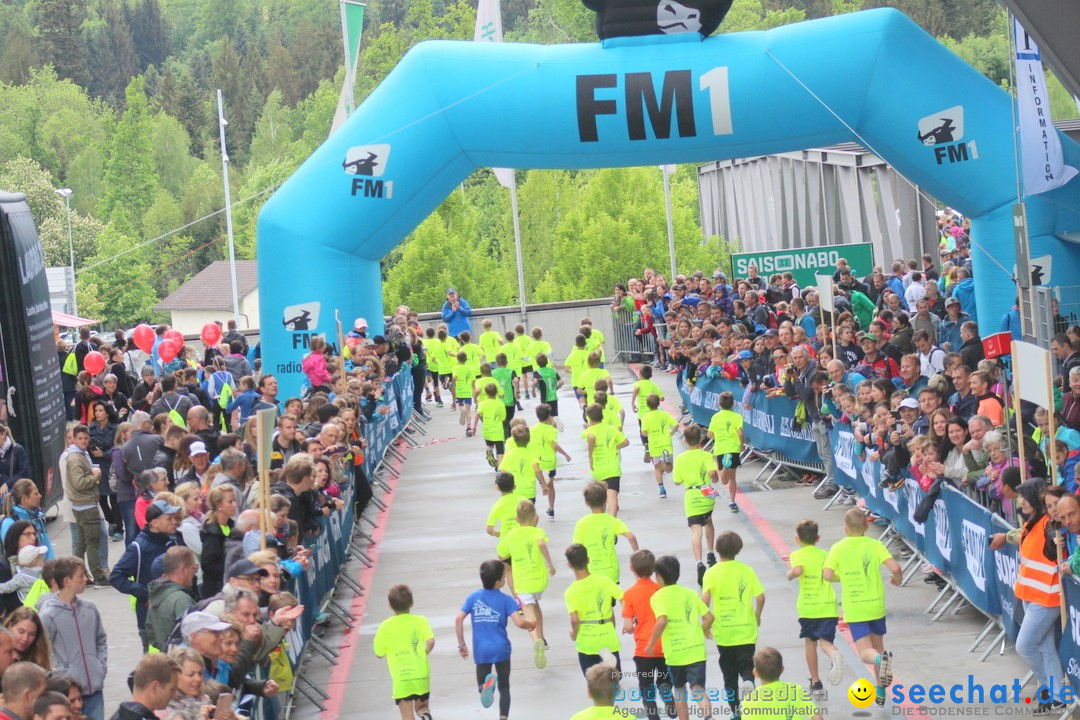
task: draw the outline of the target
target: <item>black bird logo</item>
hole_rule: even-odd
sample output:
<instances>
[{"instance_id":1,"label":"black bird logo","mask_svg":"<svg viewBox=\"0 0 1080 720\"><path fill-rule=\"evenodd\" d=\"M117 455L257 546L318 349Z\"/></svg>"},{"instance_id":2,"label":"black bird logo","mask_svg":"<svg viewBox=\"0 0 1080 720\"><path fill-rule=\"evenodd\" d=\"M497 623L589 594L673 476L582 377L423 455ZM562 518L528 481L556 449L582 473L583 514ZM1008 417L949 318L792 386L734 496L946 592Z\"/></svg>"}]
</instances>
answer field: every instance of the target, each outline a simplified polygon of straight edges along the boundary
<instances>
[{"instance_id":1,"label":"black bird logo","mask_svg":"<svg viewBox=\"0 0 1080 720\"><path fill-rule=\"evenodd\" d=\"M925 145L932 145L953 142L955 138L953 134L957 128L953 123L952 118L941 118L942 122L939 126L928 131L927 133L918 135L918 139Z\"/></svg>"},{"instance_id":2,"label":"black bird logo","mask_svg":"<svg viewBox=\"0 0 1080 720\"><path fill-rule=\"evenodd\" d=\"M309 310L303 310L301 314L291 319L287 319L283 320L283 324L287 330L296 331L305 331L309 330L309 326L311 314Z\"/></svg>"},{"instance_id":3,"label":"black bird logo","mask_svg":"<svg viewBox=\"0 0 1080 720\"><path fill-rule=\"evenodd\" d=\"M378 156L376 153L368 152L367 158L362 158L350 161L347 160L343 162L343 167L346 172L356 175L373 176L375 167L380 164L376 160Z\"/></svg>"}]
</instances>

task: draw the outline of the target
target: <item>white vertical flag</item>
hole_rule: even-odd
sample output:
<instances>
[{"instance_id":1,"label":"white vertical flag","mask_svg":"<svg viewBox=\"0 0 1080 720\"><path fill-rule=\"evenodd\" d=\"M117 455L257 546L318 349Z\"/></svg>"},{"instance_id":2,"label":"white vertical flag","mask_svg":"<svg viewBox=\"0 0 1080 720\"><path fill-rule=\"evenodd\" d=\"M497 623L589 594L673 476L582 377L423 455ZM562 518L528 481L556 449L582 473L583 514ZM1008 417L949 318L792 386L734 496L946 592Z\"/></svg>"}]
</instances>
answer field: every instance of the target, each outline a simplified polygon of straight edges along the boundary
<instances>
[{"instance_id":1,"label":"white vertical flag","mask_svg":"<svg viewBox=\"0 0 1080 720\"><path fill-rule=\"evenodd\" d=\"M833 279L831 275L816 275L819 305L824 312L834 312L834 298Z\"/></svg>"},{"instance_id":2,"label":"white vertical flag","mask_svg":"<svg viewBox=\"0 0 1080 720\"><path fill-rule=\"evenodd\" d=\"M474 42L502 42L503 38L501 19L501 10L499 0L479 0L474 35ZM503 168L492 168L501 186L508 188L515 182L513 169Z\"/></svg>"},{"instance_id":3,"label":"white vertical flag","mask_svg":"<svg viewBox=\"0 0 1080 720\"><path fill-rule=\"evenodd\" d=\"M1025 194L1032 195L1042 193L1063 185L1077 175L1077 169L1064 165L1062 149L1059 137L1051 121L1049 96L1047 90L1040 51L1037 44L1022 27L1018 19L1013 18L1014 27L1016 74L1023 186Z\"/></svg>"}]
</instances>

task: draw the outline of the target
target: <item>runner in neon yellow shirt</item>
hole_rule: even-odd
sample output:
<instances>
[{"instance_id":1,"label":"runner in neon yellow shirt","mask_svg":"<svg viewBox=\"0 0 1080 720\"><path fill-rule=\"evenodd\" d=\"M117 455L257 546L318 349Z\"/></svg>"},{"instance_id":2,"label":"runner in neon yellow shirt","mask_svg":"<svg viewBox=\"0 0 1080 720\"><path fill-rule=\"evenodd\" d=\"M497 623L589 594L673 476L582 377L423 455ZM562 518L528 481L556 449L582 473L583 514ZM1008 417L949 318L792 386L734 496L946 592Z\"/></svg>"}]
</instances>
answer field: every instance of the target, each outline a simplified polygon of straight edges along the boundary
<instances>
[{"instance_id":1,"label":"runner in neon yellow shirt","mask_svg":"<svg viewBox=\"0 0 1080 720\"><path fill-rule=\"evenodd\" d=\"M592 351L587 358L587 369L582 372L580 379L583 388L585 392L586 406L591 405L594 401L594 393L596 392L598 384L602 381L607 385L607 390L609 394L614 394L614 387L613 383L610 379L610 372L600 366L601 360L598 353Z\"/></svg>"},{"instance_id":2,"label":"runner in neon yellow shirt","mask_svg":"<svg viewBox=\"0 0 1080 720\"><path fill-rule=\"evenodd\" d=\"M790 720L822 720L815 703L800 684L783 682L779 679L784 669L780 652L773 647L764 647L755 653L753 659L753 672L762 685L743 699L741 709L743 716L749 718L766 717Z\"/></svg>"},{"instance_id":3,"label":"runner in neon yellow shirt","mask_svg":"<svg viewBox=\"0 0 1080 720\"><path fill-rule=\"evenodd\" d=\"M540 401L550 407L552 417L555 418L554 424L560 431L564 428L558 418L559 407L558 402L558 389L562 387L563 383L555 368L551 359L544 353L540 353L535 356L536 368L534 374L534 393Z\"/></svg>"},{"instance_id":4,"label":"runner in neon yellow shirt","mask_svg":"<svg viewBox=\"0 0 1080 720\"><path fill-rule=\"evenodd\" d=\"M702 600L711 606L717 629L715 639L719 651L725 696L733 713L739 710L739 679L753 683L753 655L765 599L764 589L755 571L747 565L734 559L744 546L741 538L736 532L726 531L717 536L716 546L719 562L704 573Z\"/></svg>"},{"instance_id":5,"label":"runner in neon yellow shirt","mask_svg":"<svg viewBox=\"0 0 1080 720\"><path fill-rule=\"evenodd\" d=\"M403 715L407 711L418 716L429 712L430 672L428 657L434 646L435 639L429 622L424 616L410 614L414 599L410 590L406 585L395 585L388 593L389 604L395 615L381 622L373 639L373 651L376 656L387 660L393 687L393 697Z\"/></svg>"},{"instance_id":6,"label":"runner in neon yellow shirt","mask_svg":"<svg viewBox=\"0 0 1080 720\"><path fill-rule=\"evenodd\" d=\"M542 670L546 665L545 651L547 646L543 630L543 617L540 602L548 584L548 578L556 572L547 547L548 537L545 531L537 527L537 517L534 504L524 499L519 502L516 512L518 526L503 537L496 548L499 558L510 564L512 592L518 597L527 619L536 625L531 631L534 641L534 663Z\"/></svg>"},{"instance_id":7,"label":"runner in neon yellow shirt","mask_svg":"<svg viewBox=\"0 0 1080 720\"><path fill-rule=\"evenodd\" d=\"M533 371L534 367L534 359L531 353L532 338L526 334L524 325L520 324L515 326L513 343L518 349L520 357L521 366L520 373L525 391L526 400L531 398L531 380L530 375Z\"/></svg>"},{"instance_id":8,"label":"runner in neon yellow shirt","mask_svg":"<svg viewBox=\"0 0 1080 720\"><path fill-rule=\"evenodd\" d=\"M588 353L584 336L579 334L575 339L575 346L569 354L563 367L570 372L570 382L582 411L584 412L585 402L585 394L581 376L588 366Z\"/></svg>"},{"instance_id":9,"label":"runner in neon yellow shirt","mask_svg":"<svg viewBox=\"0 0 1080 720\"><path fill-rule=\"evenodd\" d=\"M666 411L659 409L660 397L653 393L647 399L648 411L640 420L642 433L648 440L648 453L653 464L655 478L659 488L659 498L667 498L663 480L664 474L672 472L674 451L672 438L679 428L678 421Z\"/></svg>"},{"instance_id":10,"label":"runner in neon yellow shirt","mask_svg":"<svg viewBox=\"0 0 1080 720\"><path fill-rule=\"evenodd\" d=\"M684 430L683 438L689 448L675 457L673 472L673 483L685 486L684 507L691 533L692 550L697 566L697 580L700 587L707 566L703 562L702 534L709 566L716 565L716 557L712 550L714 539L714 526L712 516L717 494L712 485L718 480L719 474L712 454L702 449L702 427L692 423Z\"/></svg>"},{"instance_id":11,"label":"runner in neon yellow shirt","mask_svg":"<svg viewBox=\"0 0 1080 720\"><path fill-rule=\"evenodd\" d=\"M506 411L503 402L497 398L498 385L490 384L485 387L485 399L480 402L477 408L476 417L471 428L471 434L476 435L476 427L478 423L483 423L483 437L486 447L486 457L488 464L492 467L498 467L505 453L505 427L504 423Z\"/></svg>"},{"instance_id":12,"label":"runner in neon yellow shirt","mask_svg":"<svg viewBox=\"0 0 1080 720\"><path fill-rule=\"evenodd\" d=\"M857 651L863 662L874 665L877 683L877 704L884 706L885 690L892 682L892 653L884 649L883 638L886 632L884 586L879 568L883 564L890 572L892 585L899 586L902 580L901 567L880 541L865 536L868 527L865 513L860 508L853 508L844 513L845 537L832 546L823 565L823 578L829 582L840 582L844 618L855 641Z\"/></svg>"},{"instance_id":13,"label":"runner in neon yellow shirt","mask_svg":"<svg viewBox=\"0 0 1080 720\"><path fill-rule=\"evenodd\" d=\"M496 331L492 330L492 321L486 317L481 323L483 331L478 340L479 345L484 353L487 363L494 363L501 344L501 335Z\"/></svg>"},{"instance_id":14,"label":"runner in neon yellow shirt","mask_svg":"<svg viewBox=\"0 0 1080 720\"><path fill-rule=\"evenodd\" d=\"M598 404L588 406L587 415L589 426L581 433L587 444L590 469L594 479L606 485L608 501L607 505L609 513L613 516L618 515L618 496L621 480L621 465L619 450L628 445L628 441L619 430L603 423L603 408Z\"/></svg>"},{"instance_id":15,"label":"runner in neon yellow shirt","mask_svg":"<svg viewBox=\"0 0 1080 720\"><path fill-rule=\"evenodd\" d=\"M529 354L535 359L538 355L543 354L547 355L553 368L555 364L555 358L551 344L543 339L543 330L539 327L535 327L531 330L532 342L529 349Z\"/></svg>"},{"instance_id":16,"label":"runner in neon yellow shirt","mask_svg":"<svg viewBox=\"0 0 1080 720\"><path fill-rule=\"evenodd\" d=\"M575 642L582 671L587 672L588 668L601 663L600 652L605 649L615 656L616 669L621 669L619 654L620 644L615 625L613 602L622 598L623 592L615 582L605 575L593 574L589 571L590 560L586 546L575 542L566 549L566 558L576 580L563 592L571 626L571 637Z\"/></svg>"},{"instance_id":17,"label":"runner in neon yellow shirt","mask_svg":"<svg viewBox=\"0 0 1080 720\"><path fill-rule=\"evenodd\" d=\"M495 484L500 493L500 497L492 506L488 516L486 530L487 534L499 538L517 526L517 507L522 497L514 492L515 482L513 475L508 472L500 471L496 473Z\"/></svg>"},{"instance_id":18,"label":"runner in neon yellow shirt","mask_svg":"<svg viewBox=\"0 0 1080 720\"><path fill-rule=\"evenodd\" d=\"M601 365L605 360L605 355L603 346L604 340L604 334L592 327L592 322L590 318L583 318L579 332L586 337L586 347L590 353L596 352L600 356Z\"/></svg>"},{"instance_id":19,"label":"runner in neon yellow shirt","mask_svg":"<svg viewBox=\"0 0 1080 720\"><path fill-rule=\"evenodd\" d=\"M469 366L467 353L463 351L457 354L457 363L450 372L453 379L453 389L455 402L459 409L459 422L466 427L466 437L471 437L473 433L471 421L472 389L474 377L472 368Z\"/></svg>"},{"instance_id":20,"label":"runner in neon yellow shirt","mask_svg":"<svg viewBox=\"0 0 1080 720\"><path fill-rule=\"evenodd\" d=\"M461 344L459 352L465 352L467 356L467 364L472 371L474 380L481 375L480 367L484 360L483 351L479 345L471 342L471 336L468 331L464 331L458 336Z\"/></svg>"},{"instance_id":21,"label":"runner in neon yellow shirt","mask_svg":"<svg viewBox=\"0 0 1080 720\"><path fill-rule=\"evenodd\" d=\"M618 584L620 576L620 565L615 547L618 536L624 536L630 545L631 553L638 549L637 540L623 521L604 512L607 490L602 483L593 482L586 486L584 493L585 503L591 512L578 520L573 531L572 541L586 546L590 559L589 570L593 573L606 576Z\"/></svg>"},{"instance_id":22,"label":"runner in neon yellow shirt","mask_svg":"<svg viewBox=\"0 0 1080 720\"><path fill-rule=\"evenodd\" d=\"M499 471L511 472L515 478L515 492L527 499L535 501L536 495L536 483L539 482L542 490L546 495L549 491L548 484L540 468L539 459L534 451L529 448L531 436L528 426L518 425L511 430L511 439L508 445L504 456L498 467Z\"/></svg>"},{"instance_id":23,"label":"runner in neon yellow shirt","mask_svg":"<svg viewBox=\"0 0 1080 720\"><path fill-rule=\"evenodd\" d=\"M719 397L720 410L714 414L709 423L708 436L714 440L713 450L720 473L720 481L727 487L729 494L729 510L736 513L740 511L735 500L737 491L736 470L741 465L741 455L745 441L742 415L734 410L734 395L730 392L722 392Z\"/></svg>"},{"instance_id":24,"label":"runner in neon yellow shirt","mask_svg":"<svg viewBox=\"0 0 1080 720\"><path fill-rule=\"evenodd\" d=\"M475 380L473 384L473 393L474 405L484 398L484 389L489 385L493 385L497 387L497 397L502 399L504 391L501 384L492 376L492 366L486 362L481 364L480 369L480 377Z\"/></svg>"},{"instance_id":25,"label":"runner in neon yellow shirt","mask_svg":"<svg viewBox=\"0 0 1080 720\"><path fill-rule=\"evenodd\" d=\"M604 409L603 416L603 422L621 432L624 424L624 413L621 403L616 396L610 395L604 390L597 389L594 395L594 400L595 404L599 405ZM598 388L603 385L603 381L597 383Z\"/></svg>"},{"instance_id":26,"label":"runner in neon yellow shirt","mask_svg":"<svg viewBox=\"0 0 1080 720\"><path fill-rule=\"evenodd\" d=\"M631 404L638 419L639 434L644 451L644 462L649 463L651 459L648 449L647 439L641 431L642 427L641 418L648 412L647 399L650 395L655 394L663 401L664 397L663 390L652 380L653 370L652 366L644 364L639 369L640 379L634 383L631 398Z\"/></svg>"},{"instance_id":27,"label":"runner in neon yellow shirt","mask_svg":"<svg viewBox=\"0 0 1080 720\"><path fill-rule=\"evenodd\" d=\"M706 638L710 637L714 618L706 605L695 592L677 584L680 574L680 564L676 557L669 555L656 560L656 579L660 587L649 601L656 620L646 652L651 652L657 641L661 642L669 672L678 717L688 718L688 695L684 689L688 684L697 700L701 717L712 717L712 711L706 687Z\"/></svg>"},{"instance_id":28,"label":"runner in neon yellow shirt","mask_svg":"<svg viewBox=\"0 0 1080 720\"><path fill-rule=\"evenodd\" d=\"M569 455L558 443L558 431L554 423L550 408L545 404L541 404L534 410L539 421L530 428L530 449L534 451L538 457L541 470L547 473L549 482L548 493L548 499L549 507L546 512L548 518L554 521L555 490L554 481L556 474L556 453L562 454L568 463L571 459Z\"/></svg>"},{"instance_id":29,"label":"runner in neon yellow shirt","mask_svg":"<svg viewBox=\"0 0 1080 720\"><path fill-rule=\"evenodd\" d=\"M512 331L507 331L504 335L504 342L499 351L507 356L507 365L519 378L521 374L522 360L520 349L514 342L515 336Z\"/></svg>"},{"instance_id":30,"label":"runner in neon yellow shirt","mask_svg":"<svg viewBox=\"0 0 1080 720\"><path fill-rule=\"evenodd\" d=\"M427 328L424 342L427 354L429 373L433 390L429 393L429 399L433 396L436 406L440 408L444 406L440 396L441 381L440 377L441 369L446 363L446 354L445 347L436 335L435 328Z\"/></svg>"},{"instance_id":31,"label":"runner in neon yellow shirt","mask_svg":"<svg viewBox=\"0 0 1080 720\"><path fill-rule=\"evenodd\" d=\"M598 664L590 667L585 673L589 697L594 704L590 707L574 714L569 720L609 720L620 712L615 707L615 696L619 686L620 671L608 664Z\"/></svg>"},{"instance_id":32,"label":"runner in neon yellow shirt","mask_svg":"<svg viewBox=\"0 0 1080 720\"><path fill-rule=\"evenodd\" d=\"M808 519L799 522L796 528L796 538L799 548L791 553L789 559L791 567L787 574L789 580L797 578L799 583L797 610L800 627L800 637L804 639L805 652L811 683L810 691L812 696L825 693L820 677L817 651L819 646L831 663L829 678L830 685L838 685L842 679L843 662L839 652L833 643L838 619L838 608L835 590L832 584L824 579L823 572L827 553L816 545L819 539L818 524Z\"/></svg>"}]
</instances>

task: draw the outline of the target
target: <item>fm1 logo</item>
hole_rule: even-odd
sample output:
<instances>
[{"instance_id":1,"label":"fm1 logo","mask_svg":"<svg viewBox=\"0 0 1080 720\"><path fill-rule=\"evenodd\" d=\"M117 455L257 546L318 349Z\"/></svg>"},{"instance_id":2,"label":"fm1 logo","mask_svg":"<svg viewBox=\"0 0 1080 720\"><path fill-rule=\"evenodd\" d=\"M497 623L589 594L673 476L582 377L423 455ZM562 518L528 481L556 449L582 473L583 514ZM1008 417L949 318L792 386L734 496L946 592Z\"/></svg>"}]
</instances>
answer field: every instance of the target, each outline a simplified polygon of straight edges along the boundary
<instances>
[{"instance_id":1,"label":"fm1 logo","mask_svg":"<svg viewBox=\"0 0 1080 720\"><path fill-rule=\"evenodd\" d=\"M379 179L385 172L391 150L389 143L349 147L342 165L346 174L352 176L351 189L352 196L360 196L368 198L390 199L393 195L393 181Z\"/></svg>"},{"instance_id":2,"label":"fm1 logo","mask_svg":"<svg viewBox=\"0 0 1080 720\"><path fill-rule=\"evenodd\" d=\"M628 138L633 141L648 139L646 119L655 139L670 139L673 121L679 138L698 137L698 131L695 118L693 75L690 69L664 71L658 98L656 82L651 72L626 73L621 78ZM620 76L615 74L577 75L576 93L578 129L581 142L595 142L599 141L597 119L601 115L618 115L619 101L603 91L617 90L620 86ZM700 76L697 90L707 92L711 111L712 134L717 136L733 134L732 120L727 67L716 67Z\"/></svg>"},{"instance_id":3,"label":"fm1 logo","mask_svg":"<svg viewBox=\"0 0 1080 720\"><path fill-rule=\"evenodd\" d=\"M925 145L933 147L935 159L938 165L958 163L978 159L978 149L975 141L960 142L964 136L964 109L961 105L953 107L924 117L918 122L918 140Z\"/></svg>"}]
</instances>

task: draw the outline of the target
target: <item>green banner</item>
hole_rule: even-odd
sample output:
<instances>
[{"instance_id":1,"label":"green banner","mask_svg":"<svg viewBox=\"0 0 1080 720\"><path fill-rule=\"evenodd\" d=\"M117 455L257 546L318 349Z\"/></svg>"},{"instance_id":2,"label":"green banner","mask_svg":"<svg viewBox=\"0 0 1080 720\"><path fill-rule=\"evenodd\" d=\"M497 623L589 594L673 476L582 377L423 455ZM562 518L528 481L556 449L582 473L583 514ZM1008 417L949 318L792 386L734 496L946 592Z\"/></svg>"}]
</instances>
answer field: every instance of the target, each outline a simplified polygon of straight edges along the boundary
<instances>
[{"instance_id":1,"label":"green banner","mask_svg":"<svg viewBox=\"0 0 1080 720\"><path fill-rule=\"evenodd\" d=\"M341 0L343 33L345 41L347 72L354 77L358 59L362 33L364 15L366 6L361 3L350 0Z\"/></svg>"},{"instance_id":2,"label":"green banner","mask_svg":"<svg viewBox=\"0 0 1080 720\"><path fill-rule=\"evenodd\" d=\"M776 273L790 272L800 287L816 286L816 274L830 274L835 271L837 261L842 258L846 260L856 277L862 278L873 271L873 247L871 243L850 244L731 254L733 277L747 277L749 265L756 265L759 275L767 278Z\"/></svg>"}]
</instances>

